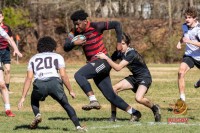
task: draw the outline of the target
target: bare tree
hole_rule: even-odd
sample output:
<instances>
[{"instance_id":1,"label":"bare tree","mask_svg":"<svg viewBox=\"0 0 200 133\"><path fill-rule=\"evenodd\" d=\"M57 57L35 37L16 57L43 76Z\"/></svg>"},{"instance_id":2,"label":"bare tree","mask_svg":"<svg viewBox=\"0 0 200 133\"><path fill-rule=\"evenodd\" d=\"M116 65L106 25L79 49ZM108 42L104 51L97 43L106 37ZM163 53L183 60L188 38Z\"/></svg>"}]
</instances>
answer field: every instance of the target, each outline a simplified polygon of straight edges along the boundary
<instances>
[{"instance_id":1,"label":"bare tree","mask_svg":"<svg viewBox=\"0 0 200 133\"><path fill-rule=\"evenodd\" d=\"M37 22L38 28L39 38L42 34L43 36L43 28L42 17L42 13L43 5L38 5L37 8Z\"/></svg>"},{"instance_id":2,"label":"bare tree","mask_svg":"<svg viewBox=\"0 0 200 133\"><path fill-rule=\"evenodd\" d=\"M169 31L171 35L172 27L172 9L170 8L172 8L171 4L171 0L168 0L168 7L169 21Z\"/></svg>"},{"instance_id":3,"label":"bare tree","mask_svg":"<svg viewBox=\"0 0 200 133\"><path fill-rule=\"evenodd\" d=\"M190 7L194 6L193 0L188 1L190 2Z\"/></svg>"},{"instance_id":4,"label":"bare tree","mask_svg":"<svg viewBox=\"0 0 200 133\"><path fill-rule=\"evenodd\" d=\"M0 8L3 9L1 8L5 7L5 2L6 4L5 0L0 0Z\"/></svg>"}]
</instances>

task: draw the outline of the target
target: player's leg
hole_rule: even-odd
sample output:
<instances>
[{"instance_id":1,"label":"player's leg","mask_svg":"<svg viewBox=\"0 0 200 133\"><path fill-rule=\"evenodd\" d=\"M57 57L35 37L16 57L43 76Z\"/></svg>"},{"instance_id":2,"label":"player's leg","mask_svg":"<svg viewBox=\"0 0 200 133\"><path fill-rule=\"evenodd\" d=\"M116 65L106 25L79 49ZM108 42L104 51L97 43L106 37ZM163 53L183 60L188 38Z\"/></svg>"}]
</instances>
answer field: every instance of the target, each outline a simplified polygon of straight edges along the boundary
<instances>
[{"instance_id":1,"label":"player's leg","mask_svg":"<svg viewBox=\"0 0 200 133\"><path fill-rule=\"evenodd\" d=\"M132 85L125 79L122 80L113 86L113 89L116 94L120 93L119 92L132 89Z\"/></svg>"},{"instance_id":2,"label":"player's leg","mask_svg":"<svg viewBox=\"0 0 200 133\"><path fill-rule=\"evenodd\" d=\"M4 77L3 74L2 67L0 67L1 71L0 69L0 88L2 96L3 101L5 106L5 112L8 117L14 117L15 115L11 112L10 105L9 97L9 93L5 85Z\"/></svg>"},{"instance_id":3,"label":"player's leg","mask_svg":"<svg viewBox=\"0 0 200 133\"><path fill-rule=\"evenodd\" d=\"M53 79L49 81L48 86L48 94L54 99L64 108L71 120L75 126L77 130L83 131L86 130L83 126L82 128L79 122L78 118L74 109L69 103L66 95L64 91L64 90L61 79L57 78L51 78Z\"/></svg>"},{"instance_id":4,"label":"player's leg","mask_svg":"<svg viewBox=\"0 0 200 133\"><path fill-rule=\"evenodd\" d=\"M2 96L3 101L5 106L5 111L7 112L5 112L8 117L14 117L15 115L11 112L10 108L9 93L5 84L3 69L2 62L4 58L3 59L4 50L0 50L0 88Z\"/></svg>"},{"instance_id":5,"label":"player's leg","mask_svg":"<svg viewBox=\"0 0 200 133\"><path fill-rule=\"evenodd\" d=\"M130 90L130 88L132 88L131 84L125 79L122 80L113 86L113 89L116 94L118 94L118 92L126 90ZM115 105L111 104L111 116L109 120L110 121L116 121L116 118L117 110Z\"/></svg>"},{"instance_id":6,"label":"player's leg","mask_svg":"<svg viewBox=\"0 0 200 133\"><path fill-rule=\"evenodd\" d=\"M2 59L2 61L4 65L4 72L5 76L4 74L6 86L9 92L10 90L9 86L10 84L10 73L11 65L10 67L11 62L10 53L10 49L9 48L5 49Z\"/></svg>"},{"instance_id":7,"label":"player's leg","mask_svg":"<svg viewBox=\"0 0 200 133\"><path fill-rule=\"evenodd\" d=\"M10 85L9 87L10 83L10 64L5 64L4 66L5 80L6 88L7 86L8 91L10 91Z\"/></svg>"},{"instance_id":8,"label":"player's leg","mask_svg":"<svg viewBox=\"0 0 200 133\"><path fill-rule=\"evenodd\" d=\"M42 119L39 109L39 100L34 99L31 95L31 105L33 112L35 116L35 117L31 123L30 126L31 129L33 129L37 128L38 124L42 121Z\"/></svg>"},{"instance_id":9,"label":"player's leg","mask_svg":"<svg viewBox=\"0 0 200 133\"><path fill-rule=\"evenodd\" d=\"M185 79L184 79L187 72L193 67L194 67L194 62L192 58L190 57L185 57L184 56L183 61L180 65L178 72L178 86L179 90L180 98L185 101Z\"/></svg>"},{"instance_id":10,"label":"player's leg","mask_svg":"<svg viewBox=\"0 0 200 133\"><path fill-rule=\"evenodd\" d=\"M110 103L124 111L125 111L131 115L132 116L131 121L139 121L139 120L141 117L141 113L130 106L120 97L118 95L117 96L113 90L111 83L110 77L109 74L105 74L103 75L99 75L99 77L95 77L94 80L95 83L103 94L108 101L110 101Z\"/></svg>"},{"instance_id":11,"label":"player's leg","mask_svg":"<svg viewBox=\"0 0 200 133\"><path fill-rule=\"evenodd\" d=\"M40 115L39 105L40 107L39 100L39 99L34 97L36 96L36 93L35 95L33 90L31 97L31 106L34 114L36 117L39 113ZM38 97L38 96L37 95L37 97Z\"/></svg>"},{"instance_id":12,"label":"player's leg","mask_svg":"<svg viewBox=\"0 0 200 133\"><path fill-rule=\"evenodd\" d=\"M48 92L47 87L47 82L44 82L40 80L35 80L33 83L33 90L31 94L31 104L32 110L34 114L35 118L33 120L30 125L30 128L33 129L37 128L38 124L42 121L42 119L40 111L40 103L38 102L43 101L44 101L47 96Z\"/></svg>"},{"instance_id":13,"label":"player's leg","mask_svg":"<svg viewBox=\"0 0 200 133\"><path fill-rule=\"evenodd\" d=\"M74 109L69 103L67 98L65 93L62 98L63 99L59 99L54 96L52 96L56 101L60 103L60 105L64 108L71 120L75 126L77 130L81 130L85 131L87 129L85 127L81 127L80 123L79 122L78 118Z\"/></svg>"},{"instance_id":14,"label":"player's leg","mask_svg":"<svg viewBox=\"0 0 200 133\"><path fill-rule=\"evenodd\" d=\"M136 93L135 99L138 103L142 104L147 107L150 108L153 106L153 102L152 104L149 99L145 98L144 95L145 95L147 91L147 87L143 85L139 85L139 86Z\"/></svg>"},{"instance_id":15,"label":"player's leg","mask_svg":"<svg viewBox=\"0 0 200 133\"><path fill-rule=\"evenodd\" d=\"M195 64L195 65L199 70L200 68L200 61L194 60ZM195 88L199 88L200 86L200 78L194 85Z\"/></svg>"},{"instance_id":16,"label":"player's leg","mask_svg":"<svg viewBox=\"0 0 200 133\"><path fill-rule=\"evenodd\" d=\"M142 104L147 107L151 109L153 111L154 117L156 122L160 122L161 120L161 116L160 107L157 105L152 103L148 98L144 97L147 91L147 87L144 85L139 85L139 86L136 93L135 99L138 103Z\"/></svg>"},{"instance_id":17,"label":"player's leg","mask_svg":"<svg viewBox=\"0 0 200 133\"><path fill-rule=\"evenodd\" d=\"M90 101L91 102L87 105L85 105L81 108L84 110L99 109L101 108L101 107L95 96L90 84L88 81L88 79L90 79L96 76L97 74L95 70L95 67L90 64L92 63L87 63L86 65L81 68L76 72L74 77L76 81L84 92L88 97Z\"/></svg>"},{"instance_id":18,"label":"player's leg","mask_svg":"<svg viewBox=\"0 0 200 133\"><path fill-rule=\"evenodd\" d=\"M3 63L0 63L0 87L3 101L4 101L4 104L8 104L9 102L9 96L7 95L8 93L8 91L6 91L7 89L5 85L5 83L3 73L3 67L1 65Z\"/></svg>"}]
</instances>

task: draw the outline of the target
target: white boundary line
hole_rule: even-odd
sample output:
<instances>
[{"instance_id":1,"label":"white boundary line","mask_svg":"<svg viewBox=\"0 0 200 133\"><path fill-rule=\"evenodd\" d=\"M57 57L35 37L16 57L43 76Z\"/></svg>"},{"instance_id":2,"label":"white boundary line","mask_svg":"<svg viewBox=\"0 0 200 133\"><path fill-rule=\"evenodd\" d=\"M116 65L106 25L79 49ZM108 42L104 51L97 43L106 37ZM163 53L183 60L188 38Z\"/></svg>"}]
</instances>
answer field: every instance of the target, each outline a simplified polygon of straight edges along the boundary
<instances>
[{"instance_id":1,"label":"white boundary line","mask_svg":"<svg viewBox=\"0 0 200 133\"><path fill-rule=\"evenodd\" d=\"M190 123L192 124L188 123L172 123L168 124L167 122L149 122L145 123L135 122L136 123L131 123L131 125L138 126L145 126L160 125L167 125L171 126L174 125L172 126L176 125L180 126L178 125L183 126L200 126L200 123ZM122 124L118 125L120 124L114 124L116 125L104 126L96 126L88 127L88 129L106 129L113 128L117 128L129 125L127 124Z\"/></svg>"}]
</instances>

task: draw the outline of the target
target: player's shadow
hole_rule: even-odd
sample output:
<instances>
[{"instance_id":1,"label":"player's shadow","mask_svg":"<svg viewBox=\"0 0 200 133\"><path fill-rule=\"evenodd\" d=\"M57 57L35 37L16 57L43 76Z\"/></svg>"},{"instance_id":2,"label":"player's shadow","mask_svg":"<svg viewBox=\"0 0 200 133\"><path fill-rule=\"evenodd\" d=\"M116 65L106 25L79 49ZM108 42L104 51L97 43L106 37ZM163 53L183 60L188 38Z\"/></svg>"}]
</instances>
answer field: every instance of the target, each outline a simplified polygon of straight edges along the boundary
<instances>
[{"instance_id":1,"label":"player's shadow","mask_svg":"<svg viewBox=\"0 0 200 133\"><path fill-rule=\"evenodd\" d=\"M161 108L161 112L162 110L166 110L170 112L173 112L174 109L172 107L168 107L166 108ZM198 110L196 109L188 108L187 110Z\"/></svg>"},{"instance_id":2,"label":"player's shadow","mask_svg":"<svg viewBox=\"0 0 200 133\"><path fill-rule=\"evenodd\" d=\"M82 118L79 118L79 121L109 121L109 118L105 117L98 118L96 117L86 117ZM48 120L70 120L70 118L56 117L52 117L48 118ZM124 118L117 118L117 120L122 121L127 121L130 119Z\"/></svg>"},{"instance_id":3,"label":"player's shadow","mask_svg":"<svg viewBox=\"0 0 200 133\"><path fill-rule=\"evenodd\" d=\"M26 129L35 130L35 129L31 129L30 126L31 125L21 125L19 126L14 126L16 127L12 130L22 130ZM47 126L38 126L36 129L38 130L50 130L54 129L54 130L58 128L51 128ZM63 131L71 131L67 128L63 128Z\"/></svg>"},{"instance_id":4,"label":"player's shadow","mask_svg":"<svg viewBox=\"0 0 200 133\"><path fill-rule=\"evenodd\" d=\"M30 126L31 125L21 125L19 126L15 126L15 128L13 130L28 129L33 130L35 129L31 129ZM51 129L47 126L42 126L44 127L38 126L37 129L46 130Z\"/></svg>"},{"instance_id":5,"label":"player's shadow","mask_svg":"<svg viewBox=\"0 0 200 133\"><path fill-rule=\"evenodd\" d=\"M165 108L161 108L161 112L163 110L167 110L169 112L173 113L173 110L175 110L171 107L167 107ZM194 116L187 116L188 119L193 120L200 120L200 119ZM193 110L197 110L199 109L189 108L188 107L187 111ZM182 116L184 116L183 114Z\"/></svg>"}]
</instances>

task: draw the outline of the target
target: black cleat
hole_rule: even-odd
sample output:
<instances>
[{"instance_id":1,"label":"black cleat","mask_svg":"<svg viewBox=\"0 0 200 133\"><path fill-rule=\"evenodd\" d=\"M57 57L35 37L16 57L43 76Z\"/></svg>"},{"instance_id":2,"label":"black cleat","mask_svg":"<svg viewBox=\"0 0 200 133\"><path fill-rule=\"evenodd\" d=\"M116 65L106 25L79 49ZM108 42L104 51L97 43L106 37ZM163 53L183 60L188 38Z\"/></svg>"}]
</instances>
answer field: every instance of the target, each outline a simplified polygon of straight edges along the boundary
<instances>
[{"instance_id":1,"label":"black cleat","mask_svg":"<svg viewBox=\"0 0 200 133\"><path fill-rule=\"evenodd\" d=\"M88 111L92 109L94 109L99 110L101 107L98 101L89 101L91 102L87 105L85 105L81 108L84 110Z\"/></svg>"},{"instance_id":2,"label":"black cleat","mask_svg":"<svg viewBox=\"0 0 200 133\"><path fill-rule=\"evenodd\" d=\"M153 115L154 113L155 122L161 122L161 113L159 105L155 104L154 106L153 104L154 108Z\"/></svg>"},{"instance_id":3,"label":"black cleat","mask_svg":"<svg viewBox=\"0 0 200 133\"><path fill-rule=\"evenodd\" d=\"M199 80L194 84L194 88L199 88L200 86L200 80Z\"/></svg>"},{"instance_id":4,"label":"black cleat","mask_svg":"<svg viewBox=\"0 0 200 133\"><path fill-rule=\"evenodd\" d=\"M36 129L38 125L42 120L41 114L37 114L36 116L30 125L31 130L32 129Z\"/></svg>"},{"instance_id":5,"label":"black cleat","mask_svg":"<svg viewBox=\"0 0 200 133\"><path fill-rule=\"evenodd\" d=\"M111 122L116 122L117 120L117 118L115 117L111 117L107 120Z\"/></svg>"},{"instance_id":6,"label":"black cleat","mask_svg":"<svg viewBox=\"0 0 200 133\"><path fill-rule=\"evenodd\" d=\"M140 112L136 110L136 112L131 115L131 117L130 121L133 122L139 121L141 117L141 113Z\"/></svg>"}]
</instances>

